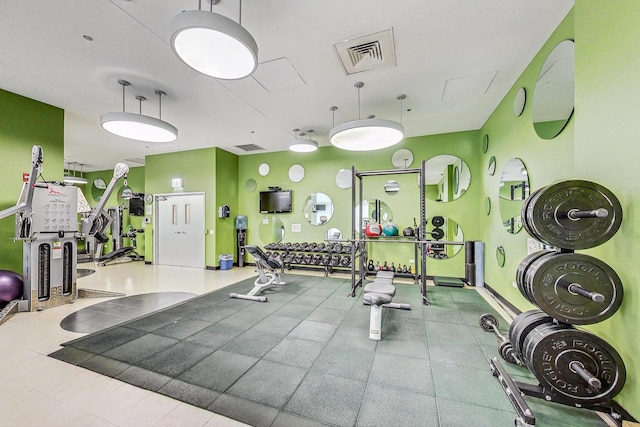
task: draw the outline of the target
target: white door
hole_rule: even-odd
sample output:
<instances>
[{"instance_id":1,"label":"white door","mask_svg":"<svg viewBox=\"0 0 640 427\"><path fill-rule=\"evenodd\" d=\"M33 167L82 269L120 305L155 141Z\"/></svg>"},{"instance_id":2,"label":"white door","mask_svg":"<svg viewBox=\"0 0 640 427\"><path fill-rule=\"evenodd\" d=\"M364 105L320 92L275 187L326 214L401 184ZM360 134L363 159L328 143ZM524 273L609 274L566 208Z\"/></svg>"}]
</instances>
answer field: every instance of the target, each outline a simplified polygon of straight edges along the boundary
<instances>
[{"instance_id":1,"label":"white door","mask_svg":"<svg viewBox=\"0 0 640 427\"><path fill-rule=\"evenodd\" d=\"M203 193L192 194L156 195L155 252L156 264L201 268L205 267L205 197Z\"/></svg>"}]
</instances>

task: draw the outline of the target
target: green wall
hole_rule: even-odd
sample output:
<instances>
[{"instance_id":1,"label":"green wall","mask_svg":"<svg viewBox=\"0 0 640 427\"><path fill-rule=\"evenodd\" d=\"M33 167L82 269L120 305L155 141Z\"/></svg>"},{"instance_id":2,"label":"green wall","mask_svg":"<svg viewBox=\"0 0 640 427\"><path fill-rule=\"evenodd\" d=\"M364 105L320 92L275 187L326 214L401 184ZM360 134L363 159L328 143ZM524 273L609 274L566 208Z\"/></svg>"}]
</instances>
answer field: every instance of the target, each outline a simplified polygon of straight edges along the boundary
<instances>
[{"instance_id":1,"label":"green wall","mask_svg":"<svg viewBox=\"0 0 640 427\"><path fill-rule=\"evenodd\" d=\"M584 327L613 344L623 358L627 369L626 386L616 400L636 417L640 417L640 386L637 380L640 376L640 344L634 339L638 334L640 294L635 279L640 273L637 244L640 233L635 213L640 205L640 172L635 165L640 154L636 138L640 133L640 124L636 117L638 110L638 90L637 71L640 61L635 44L640 35L637 19L640 14L640 1L626 0L617 2L615 7L601 2L579 2L541 49L482 128L480 133L489 135L489 151L482 155L483 170L482 183L484 193L491 198L493 208L490 215L480 217L481 239L486 242L486 282L520 309L527 310L534 307L512 286L518 265L527 253L527 234L523 231L512 236L502 228L498 203L500 172L510 158L519 157L527 167L532 191L556 181L566 179L584 179L598 182L611 190L620 198L625 215L621 229L613 239L597 248L583 252L595 256L613 267L620 276L625 286L623 306L612 318L598 324ZM576 54L575 113L562 133L554 139L544 140L537 136L531 123L531 101L538 73L551 50L564 39L575 39ZM513 100L520 86L527 90L527 104L522 115L516 118L513 113ZM505 246L506 265L499 269L494 256L497 245ZM497 158L496 174L490 177L486 172L490 155Z\"/></svg>"},{"instance_id":2,"label":"green wall","mask_svg":"<svg viewBox=\"0 0 640 427\"><path fill-rule=\"evenodd\" d=\"M215 197L216 215L216 227L215 231L216 251L216 255L229 254L233 254L236 262L235 220L234 219L238 212L239 203L238 200L238 184L239 160L238 156L220 149L216 149L216 193ZM228 205L230 209L230 216L227 218L221 218L217 217L217 207ZM220 266L216 257L216 265Z\"/></svg>"},{"instance_id":3,"label":"green wall","mask_svg":"<svg viewBox=\"0 0 640 427\"><path fill-rule=\"evenodd\" d=\"M32 145L40 145L43 150L43 178L50 181L62 181L64 166L63 150L64 120L64 111L58 108L11 93L0 89L0 150L3 163L0 169L0 211L16 205L22 186L22 174L30 172ZM11 241L15 236L14 215L0 220L0 268L14 271L22 274L22 243Z\"/></svg>"}]
</instances>

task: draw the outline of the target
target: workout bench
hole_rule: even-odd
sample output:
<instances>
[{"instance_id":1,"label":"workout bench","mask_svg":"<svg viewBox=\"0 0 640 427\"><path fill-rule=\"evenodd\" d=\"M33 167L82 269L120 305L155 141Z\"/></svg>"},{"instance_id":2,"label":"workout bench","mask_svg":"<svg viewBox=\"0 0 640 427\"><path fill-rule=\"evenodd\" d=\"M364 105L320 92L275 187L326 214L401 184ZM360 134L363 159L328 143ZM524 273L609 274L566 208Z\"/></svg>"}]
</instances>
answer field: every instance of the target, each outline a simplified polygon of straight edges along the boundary
<instances>
[{"instance_id":1,"label":"workout bench","mask_svg":"<svg viewBox=\"0 0 640 427\"><path fill-rule=\"evenodd\" d=\"M250 253L255 259L259 276L254 282L254 288L246 294L230 293L231 298L243 299L263 302L267 302L268 298L263 295L259 295L264 291L272 287L285 285L285 282L282 282L279 271L283 268L283 264L280 260L273 257L269 257L257 246L245 246L246 251ZM268 270L265 274L265 269Z\"/></svg>"},{"instance_id":2,"label":"workout bench","mask_svg":"<svg viewBox=\"0 0 640 427\"><path fill-rule=\"evenodd\" d=\"M364 286L363 304L367 305L371 305L370 318L370 328L369 339L374 340L381 340L382 316L382 307L398 309L410 310L410 304L402 303L393 303L392 300L396 290L393 284L394 273L390 271L379 271L374 281Z\"/></svg>"}]
</instances>

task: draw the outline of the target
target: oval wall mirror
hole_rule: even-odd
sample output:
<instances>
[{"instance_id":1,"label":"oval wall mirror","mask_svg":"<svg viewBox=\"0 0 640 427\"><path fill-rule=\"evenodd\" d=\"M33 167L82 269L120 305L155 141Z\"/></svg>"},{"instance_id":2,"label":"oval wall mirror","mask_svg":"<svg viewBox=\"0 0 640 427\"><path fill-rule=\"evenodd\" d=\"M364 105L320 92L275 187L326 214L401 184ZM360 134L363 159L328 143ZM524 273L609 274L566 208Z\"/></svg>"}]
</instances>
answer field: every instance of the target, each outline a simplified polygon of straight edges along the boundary
<instances>
[{"instance_id":1,"label":"oval wall mirror","mask_svg":"<svg viewBox=\"0 0 640 427\"><path fill-rule=\"evenodd\" d=\"M331 198L326 193L313 193L306 198L304 203L303 214L306 221L315 226L325 225L332 217L334 210L334 206Z\"/></svg>"},{"instance_id":2,"label":"oval wall mirror","mask_svg":"<svg viewBox=\"0 0 640 427\"><path fill-rule=\"evenodd\" d=\"M490 214L491 210L491 199L488 197L486 197L484 202L484 206L485 214L488 216Z\"/></svg>"},{"instance_id":3,"label":"oval wall mirror","mask_svg":"<svg viewBox=\"0 0 640 427\"><path fill-rule=\"evenodd\" d=\"M403 168L405 169L410 167L413 162L414 157L411 151L407 149L398 149L392 156L392 163L394 167L399 168Z\"/></svg>"},{"instance_id":4,"label":"oval wall mirror","mask_svg":"<svg viewBox=\"0 0 640 427\"><path fill-rule=\"evenodd\" d=\"M526 102L526 91L524 87L521 87L517 92L514 98L513 109L514 115L517 117L521 115L523 113Z\"/></svg>"},{"instance_id":5,"label":"oval wall mirror","mask_svg":"<svg viewBox=\"0 0 640 427\"><path fill-rule=\"evenodd\" d=\"M488 169L488 173L491 177L492 176L495 174L496 166L496 158L493 156L492 156L489 161Z\"/></svg>"},{"instance_id":6,"label":"oval wall mirror","mask_svg":"<svg viewBox=\"0 0 640 427\"><path fill-rule=\"evenodd\" d=\"M299 182L303 180L305 175L305 170L303 166L299 164L295 164L290 167L288 174L290 180L295 183Z\"/></svg>"},{"instance_id":7,"label":"oval wall mirror","mask_svg":"<svg viewBox=\"0 0 640 427\"><path fill-rule=\"evenodd\" d=\"M487 134L486 133L483 137L482 142L482 151L483 153L487 153L489 144L489 138Z\"/></svg>"},{"instance_id":8,"label":"oval wall mirror","mask_svg":"<svg viewBox=\"0 0 640 427\"><path fill-rule=\"evenodd\" d=\"M257 182L253 179L248 179L245 183L245 190L248 192L252 192L256 190L257 186Z\"/></svg>"},{"instance_id":9,"label":"oval wall mirror","mask_svg":"<svg viewBox=\"0 0 640 427\"><path fill-rule=\"evenodd\" d=\"M392 212L388 205L378 199L372 200L364 200L362 203L363 207L362 210L363 224L360 226L359 222L360 218L360 205L356 206L355 210L356 230L362 230L369 222L376 222L384 226L388 221L392 220L393 216Z\"/></svg>"},{"instance_id":10,"label":"oval wall mirror","mask_svg":"<svg viewBox=\"0 0 640 427\"><path fill-rule=\"evenodd\" d=\"M336 184L339 188L343 189L347 189L351 188L352 184L352 174L351 170L345 169L340 169L336 175Z\"/></svg>"},{"instance_id":11,"label":"oval wall mirror","mask_svg":"<svg viewBox=\"0 0 640 427\"><path fill-rule=\"evenodd\" d=\"M91 189L91 195L93 199L93 200L97 202L101 200L103 194L107 186L105 182L102 178L98 178L93 181Z\"/></svg>"},{"instance_id":12,"label":"oval wall mirror","mask_svg":"<svg viewBox=\"0 0 640 427\"><path fill-rule=\"evenodd\" d=\"M425 194L428 199L440 202L448 202L456 200L466 192L470 184L471 178L470 170L467 164L458 157L450 155L439 155L428 160L425 165Z\"/></svg>"},{"instance_id":13,"label":"oval wall mirror","mask_svg":"<svg viewBox=\"0 0 640 427\"><path fill-rule=\"evenodd\" d=\"M329 228L327 231L325 238L328 240L339 240L343 238L341 230L337 228Z\"/></svg>"},{"instance_id":14,"label":"oval wall mirror","mask_svg":"<svg viewBox=\"0 0 640 427\"><path fill-rule=\"evenodd\" d=\"M441 243L438 241L447 242L464 242L464 236L461 227L453 220L449 218L440 216L427 219L425 226L427 240L433 241L427 245L427 257L434 259L447 259L459 253L464 245L456 245Z\"/></svg>"},{"instance_id":15,"label":"oval wall mirror","mask_svg":"<svg viewBox=\"0 0 640 427\"><path fill-rule=\"evenodd\" d=\"M386 194L390 195L394 195L398 193L400 189L400 186L397 180L388 180L385 184L384 186L384 190Z\"/></svg>"},{"instance_id":16,"label":"oval wall mirror","mask_svg":"<svg viewBox=\"0 0 640 427\"><path fill-rule=\"evenodd\" d=\"M498 246L496 249L496 261L498 266L502 268L505 264L506 259L505 250L503 246Z\"/></svg>"},{"instance_id":17,"label":"oval wall mirror","mask_svg":"<svg viewBox=\"0 0 640 427\"><path fill-rule=\"evenodd\" d=\"M502 173L499 186L499 207L501 219L506 230L510 233L514 234L519 232L522 227L521 212L523 201L529 196L530 190L528 172L522 160L518 158L513 158L508 161Z\"/></svg>"},{"instance_id":18,"label":"oval wall mirror","mask_svg":"<svg viewBox=\"0 0 640 427\"><path fill-rule=\"evenodd\" d=\"M259 236L263 243L279 243L284 239L285 235L285 228L283 223L281 219L276 216L268 216L263 218L259 226Z\"/></svg>"},{"instance_id":19,"label":"oval wall mirror","mask_svg":"<svg viewBox=\"0 0 640 427\"><path fill-rule=\"evenodd\" d=\"M268 163L261 163L258 168L258 171L261 176L265 176L269 174L270 170L270 167Z\"/></svg>"},{"instance_id":20,"label":"oval wall mirror","mask_svg":"<svg viewBox=\"0 0 640 427\"><path fill-rule=\"evenodd\" d=\"M133 192L131 188L128 186L121 186L117 193L117 198L119 202L130 200L133 196Z\"/></svg>"},{"instance_id":21,"label":"oval wall mirror","mask_svg":"<svg viewBox=\"0 0 640 427\"><path fill-rule=\"evenodd\" d=\"M573 40L563 40L549 54L539 74L533 95L532 115L533 127L540 138L551 139L557 136L567 124L574 110L574 65L575 49Z\"/></svg>"}]
</instances>

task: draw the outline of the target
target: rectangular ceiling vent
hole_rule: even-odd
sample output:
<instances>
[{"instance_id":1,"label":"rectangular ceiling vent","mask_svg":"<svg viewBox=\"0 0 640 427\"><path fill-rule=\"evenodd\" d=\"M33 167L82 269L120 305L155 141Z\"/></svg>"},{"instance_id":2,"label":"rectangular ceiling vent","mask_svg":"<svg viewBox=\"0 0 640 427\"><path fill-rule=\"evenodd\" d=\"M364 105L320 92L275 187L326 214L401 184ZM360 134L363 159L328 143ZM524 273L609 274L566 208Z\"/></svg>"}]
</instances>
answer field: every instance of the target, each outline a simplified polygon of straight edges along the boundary
<instances>
[{"instance_id":1,"label":"rectangular ceiling vent","mask_svg":"<svg viewBox=\"0 0 640 427\"><path fill-rule=\"evenodd\" d=\"M395 55L395 48L393 36L393 29L389 29L383 31L338 42L333 44L345 71L348 75L366 71L374 70L396 66Z\"/></svg>"},{"instance_id":2,"label":"rectangular ceiling vent","mask_svg":"<svg viewBox=\"0 0 640 427\"><path fill-rule=\"evenodd\" d=\"M132 163L136 163L141 165L145 165L145 159L141 158L128 158L130 159L125 159L126 162Z\"/></svg>"},{"instance_id":3,"label":"rectangular ceiling vent","mask_svg":"<svg viewBox=\"0 0 640 427\"><path fill-rule=\"evenodd\" d=\"M265 150L264 148L254 144L246 144L242 145L236 145L235 147L240 149L246 152L257 151L261 150Z\"/></svg>"}]
</instances>

